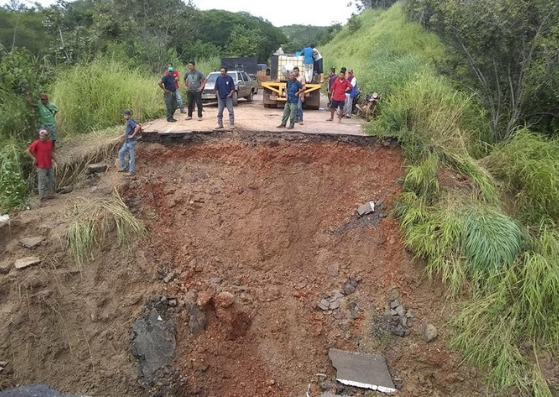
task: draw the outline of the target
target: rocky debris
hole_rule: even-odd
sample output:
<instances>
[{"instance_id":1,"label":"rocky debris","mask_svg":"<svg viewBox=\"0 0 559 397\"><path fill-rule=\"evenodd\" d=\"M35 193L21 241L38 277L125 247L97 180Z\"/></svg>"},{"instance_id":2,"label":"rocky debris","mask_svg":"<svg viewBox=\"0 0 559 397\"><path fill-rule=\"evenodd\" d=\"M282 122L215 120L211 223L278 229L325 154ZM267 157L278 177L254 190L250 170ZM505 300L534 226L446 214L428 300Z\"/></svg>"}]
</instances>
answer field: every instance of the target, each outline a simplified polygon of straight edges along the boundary
<instances>
[{"instance_id":1,"label":"rocky debris","mask_svg":"<svg viewBox=\"0 0 559 397\"><path fill-rule=\"evenodd\" d=\"M409 328L413 325L414 315L412 309L406 309L404 305L394 296L400 296L395 293L388 294L394 299L390 299L387 306L387 312L383 315L377 316L374 322L373 327L378 336L388 333L395 336L404 337L410 335Z\"/></svg>"},{"instance_id":2,"label":"rocky debris","mask_svg":"<svg viewBox=\"0 0 559 397\"><path fill-rule=\"evenodd\" d=\"M358 279L354 277L350 277L346 282L343 288L343 291L345 295L349 295L355 292L358 284Z\"/></svg>"},{"instance_id":3,"label":"rocky debris","mask_svg":"<svg viewBox=\"0 0 559 397\"><path fill-rule=\"evenodd\" d=\"M207 319L205 314L195 305L191 305L189 312L189 328L192 334L196 336L205 330L207 323Z\"/></svg>"},{"instance_id":4,"label":"rocky debris","mask_svg":"<svg viewBox=\"0 0 559 397\"><path fill-rule=\"evenodd\" d=\"M67 194L72 192L73 191L73 187L71 186L63 186L65 187L61 187L55 190L55 193L60 194Z\"/></svg>"},{"instance_id":5,"label":"rocky debris","mask_svg":"<svg viewBox=\"0 0 559 397\"><path fill-rule=\"evenodd\" d=\"M354 320L358 319L360 315L361 309L357 302L353 301L348 304L346 309L345 316L347 319Z\"/></svg>"},{"instance_id":6,"label":"rocky debris","mask_svg":"<svg viewBox=\"0 0 559 397\"><path fill-rule=\"evenodd\" d=\"M391 393L396 391L392 378L388 370L385 359L381 354L368 354L356 352L349 352L336 349L329 349L329 357L337 371L337 379L341 384L374 390L386 393Z\"/></svg>"},{"instance_id":7,"label":"rocky debris","mask_svg":"<svg viewBox=\"0 0 559 397\"><path fill-rule=\"evenodd\" d=\"M427 343L431 342L432 341L437 338L438 334L437 328L432 324L426 324L423 328L423 340Z\"/></svg>"},{"instance_id":8,"label":"rocky debris","mask_svg":"<svg viewBox=\"0 0 559 397\"><path fill-rule=\"evenodd\" d=\"M370 201L358 207L357 211L359 216L361 216L369 214L375 211L375 203L372 201Z\"/></svg>"},{"instance_id":9,"label":"rocky debris","mask_svg":"<svg viewBox=\"0 0 559 397\"><path fill-rule=\"evenodd\" d=\"M138 359L139 371L146 382L149 386L154 386L160 377L162 369L171 363L175 354L176 344L175 336L176 332L175 323L171 320L165 320L156 308L152 308L147 316L144 316L136 321L132 327L132 354Z\"/></svg>"},{"instance_id":10,"label":"rocky debris","mask_svg":"<svg viewBox=\"0 0 559 397\"><path fill-rule=\"evenodd\" d=\"M0 373L2 372L7 365L8 363L8 361L0 361Z\"/></svg>"},{"instance_id":11,"label":"rocky debris","mask_svg":"<svg viewBox=\"0 0 559 397\"><path fill-rule=\"evenodd\" d=\"M318 396L319 397L350 397L346 395L333 394L329 392L324 392L324 393Z\"/></svg>"},{"instance_id":12,"label":"rocky debris","mask_svg":"<svg viewBox=\"0 0 559 397\"><path fill-rule=\"evenodd\" d=\"M333 277L337 277L339 273L339 265L338 263L334 263L334 264L329 265L327 269L329 275Z\"/></svg>"},{"instance_id":13,"label":"rocky debris","mask_svg":"<svg viewBox=\"0 0 559 397\"><path fill-rule=\"evenodd\" d=\"M334 290L329 294L324 296L318 304L317 307L323 311L332 310L338 309L340 307L341 301L344 296L342 292L338 290Z\"/></svg>"},{"instance_id":14,"label":"rocky debris","mask_svg":"<svg viewBox=\"0 0 559 397\"><path fill-rule=\"evenodd\" d=\"M88 397L83 395L63 394L54 389L50 388L48 385L42 384L33 384L7 390L0 391L0 397Z\"/></svg>"},{"instance_id":15,"label":"rocky debris","mask_svg":"<svg viewBox=\"0 0 559 397\"><path fill-rule=\"evenodd\" d=\"M25 257L27 258L23 258L16 260L15 265L16 269L23 269L33 265L35 265L41 262L41 259L38 257Z\"/></svg>"},{"instance_id":16,"label":"rocky debris","mask_svg":"<svg viewBox=\"0 0 559 397\"><path fill-rule=\"evenodd\" d=\"M33 249L37 247L41 244L45 237L39 236L36 237L29 237L23 238L19 240L19 244L25 248L29 249Z\"/></svg>"},{"instance_id":17,"label":"rocky debris","mask_svg":"<svg viewBox=\"0 0 559 397\"><path fill-rule=\"evenodd\" d=\"M230 307L234 302L234 295L228 292L221 292L214 297L214 300L216 307L220 307L225 308Z\"/></svg>"},{"instance_id":18,"label":"rocky debris","mask_svg":"<svg viewBox=\"0 0 559 397\"><path fill-rule=\"evenodd\" d=\"M97 163L95 164L89 164L87 167L87 174L92 174L103 173L107 171L109 165L101 163Z\"/></svg>"}]
</instances>

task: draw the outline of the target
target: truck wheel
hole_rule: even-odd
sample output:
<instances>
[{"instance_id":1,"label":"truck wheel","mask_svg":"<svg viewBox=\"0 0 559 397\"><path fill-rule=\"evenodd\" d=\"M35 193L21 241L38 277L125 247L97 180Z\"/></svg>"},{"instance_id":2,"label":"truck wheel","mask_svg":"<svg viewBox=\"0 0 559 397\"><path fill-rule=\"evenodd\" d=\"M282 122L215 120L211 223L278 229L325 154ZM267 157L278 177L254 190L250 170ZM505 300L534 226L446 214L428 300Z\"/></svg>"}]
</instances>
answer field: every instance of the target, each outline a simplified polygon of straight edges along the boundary
<instances>
[{"instance_id":1,"label":"truck wheel","mask_svg":"<svg viewBox=\"0 0 559 397\"><path fill-rule=\"evenodd\" d=\"M251 90L251 94L250 92L249 96L246 97L246 99L248 102L252 102L253 100L253 93Z\"/></svg>"},{"instance_id":2,"label":"truck wheel","mask_svg":"<svg viewBox=\"0 0 559 397\"><path fill-rule=\"evenodd\" d=\"M237 106L238 104L238 93L239 92L235 91L232 96L232 100L233 106Z\"/></svg>"}]
</instances>

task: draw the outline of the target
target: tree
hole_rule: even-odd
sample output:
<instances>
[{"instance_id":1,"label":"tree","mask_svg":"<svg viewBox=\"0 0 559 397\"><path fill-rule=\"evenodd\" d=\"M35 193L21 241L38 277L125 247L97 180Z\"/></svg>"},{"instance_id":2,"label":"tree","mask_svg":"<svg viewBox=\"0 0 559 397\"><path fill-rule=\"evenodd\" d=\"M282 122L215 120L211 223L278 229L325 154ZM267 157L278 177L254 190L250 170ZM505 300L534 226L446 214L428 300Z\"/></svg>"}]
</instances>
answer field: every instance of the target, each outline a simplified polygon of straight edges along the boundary
<instances>
[{"instance_id":1,"label":"tree","mask_svg":"<svg viewBox=\"0 0 559 397\"><path fill-rule=\"evenodd\" d=\"M438 0L410 0L409 11L427 27L436 31L454 50L450 60L454 77L477 94L491 115L491 124L495 140L507 139L517 128L524 125L541 129L545 129L557 124L559 117L559 77L557 71L559 64L559 4L548 0L492 0L488 1Z\"/></svg>"}]
</instances>

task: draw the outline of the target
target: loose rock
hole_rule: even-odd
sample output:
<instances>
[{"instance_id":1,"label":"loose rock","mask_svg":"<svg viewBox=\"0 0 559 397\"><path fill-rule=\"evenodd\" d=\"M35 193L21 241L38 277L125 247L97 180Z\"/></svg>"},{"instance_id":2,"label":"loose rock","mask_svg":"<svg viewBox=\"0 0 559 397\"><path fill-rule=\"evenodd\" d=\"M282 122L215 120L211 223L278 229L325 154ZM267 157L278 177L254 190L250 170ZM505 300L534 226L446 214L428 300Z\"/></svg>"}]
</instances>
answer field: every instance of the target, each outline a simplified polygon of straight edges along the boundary
<instances>
[{"instance_id":1,"label":"loose rock","mask_svg":"<svg viewBox=\"0 0 559 397\"><path fill-rule=\"evenodd\" d=\"M23 269L33 265L35 265L41 262L41 259L38 257L25 257L27 258L18 259L15 263L15 267L18 269Z\"/></svg>"},{"instance_id":2,"label":"loose rock","mask_svg":"<svg viewBox=\"0 0 559 397\"><path fill-rule=\"evenodd\" d=\"M437 338L438 334L437 328L432 324L428 324L424 326L423 333L423 340L428 343L432 341Z\"/></svg>"},{"instance_id":3,"label":"loose rock","mask_svg":"<svg viewBox=\"0 0 559 397\"><path fill-rule=\"evenodd\" d=\"M36 237L29 237L19 240L19 244L24 247L24 248L33 249L40 245L41 243L44 239L41 235Z\"/></svg>"},{"instance_id":4,"label":"loose rock","mask_svg":"<svg viewBox=\"0 0 559 397\"><path fill-rule=\"evenodd\" d=\"M87 173L89 174L102 173L107 171L108 167L108 165L100 163L95 163L97 164L89 164L87 167Z\"/></svg>"}]
</instances>

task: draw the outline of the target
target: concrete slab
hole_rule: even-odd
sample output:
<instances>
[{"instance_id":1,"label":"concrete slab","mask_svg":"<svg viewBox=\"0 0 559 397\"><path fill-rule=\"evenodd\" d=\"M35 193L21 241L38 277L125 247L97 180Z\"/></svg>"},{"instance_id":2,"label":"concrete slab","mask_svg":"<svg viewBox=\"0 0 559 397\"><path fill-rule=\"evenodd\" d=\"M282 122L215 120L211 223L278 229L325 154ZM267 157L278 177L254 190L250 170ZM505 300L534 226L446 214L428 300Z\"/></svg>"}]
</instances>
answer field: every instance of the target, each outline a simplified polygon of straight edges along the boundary
<instances>
[{"instance_id":1,"label":"concrete slab","mask_svg":"<svg viewBox=\"0 0 559 397\"><path fill-rule=\"evenodd\" d=\"M369 354L354 352L349 352L336 349L329 349L329 357L337 371L337 380L341 383L346 385L375 390L386 393L392 393L396 391L395 387L383 356L378 354Z\"/></svg>"},{"instance_id":2,"label":"concrete slab","mask_svg":"<svg viewBox=\"0 0 559 397\"><path fill-rule=\"evenodd\" d=\"M40 245L41 243L44 239L44 237L40 236L36 236L38 237L29 237L23 238L19 240L20 245L24 247L24 248L33 249Z\"/></svg>"},{"instance_id":3,"label":"concrete slab","mask_svg":"<svg viewBox=\"0 0 559 397\"><path fill-rule=\"evenodd\" d=\"M358 211L357 209L359 216L361 216L366 215L372 212L374 212L375 206L373 201L370 201L358 207Z\"/></svg>"}]
</instances>

